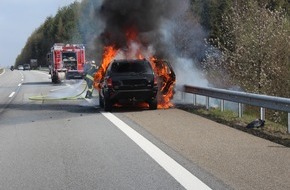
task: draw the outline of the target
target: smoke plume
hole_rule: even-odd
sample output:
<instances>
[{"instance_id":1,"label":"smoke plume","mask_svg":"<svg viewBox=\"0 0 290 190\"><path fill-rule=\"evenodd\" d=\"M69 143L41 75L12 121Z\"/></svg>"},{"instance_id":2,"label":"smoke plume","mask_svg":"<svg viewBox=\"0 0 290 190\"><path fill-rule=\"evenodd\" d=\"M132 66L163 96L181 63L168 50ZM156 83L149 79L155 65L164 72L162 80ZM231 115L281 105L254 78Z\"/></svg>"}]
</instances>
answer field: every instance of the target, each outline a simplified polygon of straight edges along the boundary
<instances>
[{"instance_id":1,"label":"smoke plume","mask_svg":"<svg viewBox=\"0 0 290 190\"><path fill-rule=\"evenodd\" d=\"M193 15L190 5L189 0L86 0L86 6L83 8L86 12L83 18L90 21L81 22L86 31L90 28L94 28L87 37L88 44L93 47L96 58L100 63L104 46L113 46L121 50L117 56L128 58L127 50L132 50L137 49L141 50L143 54L152 54L160 59L165 59L169 61L173 67L177 75L177 84L190 84L206 86L207 82L199 72L197 62L203 57L204 51L204 39L206 35L202 28ZM128 43L128 36L134 39L136 43L132 42Z\"/></svg>"},{"instance_id":2,"label":"smoke plume","mask_svg":"<svg viewBox=\"0 0 290 190\"><path fill-rule=\"evenodd\" d=\"M101 41L106 45L115 45L119 48L125 48L126 46L128 31L129 30L133 31L137 36L135 37L140 40L142 44L149 44L151 39L147 39L142 36L147 34L145 33L158 34L158 30L164 18L171 18L172 13L176 11L175 8L179 2L175 0L113 0L105 0L100 8L99 13L101 17L105 24L104 32Z\"/></svg>"}]
</instances>

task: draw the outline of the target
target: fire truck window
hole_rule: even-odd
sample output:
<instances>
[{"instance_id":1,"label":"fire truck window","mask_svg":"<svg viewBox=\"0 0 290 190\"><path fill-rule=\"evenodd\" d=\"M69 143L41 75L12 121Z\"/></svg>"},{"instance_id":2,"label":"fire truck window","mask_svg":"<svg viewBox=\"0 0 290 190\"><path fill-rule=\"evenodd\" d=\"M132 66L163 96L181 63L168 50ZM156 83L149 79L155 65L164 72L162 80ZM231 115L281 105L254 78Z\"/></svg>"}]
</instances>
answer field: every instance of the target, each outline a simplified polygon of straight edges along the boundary
<instances>
[{"instance_id":1,"label":"fire truck window","mask_svg":"<svg viewBox=\"0 0 290 190\"><path fill-rule=\"evenodd\" d=\"M70 61L76 60L76 54L74 53L63 53L62 55L62 59L65 60L72 60Z\"/></svg>"}]
</instances>

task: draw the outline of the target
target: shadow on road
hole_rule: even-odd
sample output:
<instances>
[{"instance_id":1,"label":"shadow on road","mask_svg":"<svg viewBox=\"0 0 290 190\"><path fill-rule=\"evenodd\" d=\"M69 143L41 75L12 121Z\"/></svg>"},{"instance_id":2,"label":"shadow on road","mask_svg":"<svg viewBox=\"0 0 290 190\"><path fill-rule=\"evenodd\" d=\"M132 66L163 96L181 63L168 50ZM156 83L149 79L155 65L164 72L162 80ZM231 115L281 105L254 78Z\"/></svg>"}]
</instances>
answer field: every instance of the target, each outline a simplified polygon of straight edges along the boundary
<instances>
[{"instance_id":1,"label":"shadow on road","mask_svg":"<svg viewBox=\"0 0 290 190\"><path fill-rule=\"evenodd\" d=\"M21 85L50 85L51 87L51 82L26 82Z\"/></svg>"}]
</instances>

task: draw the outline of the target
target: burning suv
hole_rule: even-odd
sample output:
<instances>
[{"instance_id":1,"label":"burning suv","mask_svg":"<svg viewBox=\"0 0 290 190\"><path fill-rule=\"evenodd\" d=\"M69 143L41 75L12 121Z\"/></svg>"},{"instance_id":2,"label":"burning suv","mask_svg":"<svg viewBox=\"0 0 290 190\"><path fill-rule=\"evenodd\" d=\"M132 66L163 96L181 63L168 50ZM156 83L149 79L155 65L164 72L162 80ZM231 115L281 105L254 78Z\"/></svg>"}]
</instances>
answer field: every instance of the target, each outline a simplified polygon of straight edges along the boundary
<instances>
[{"instance_id":1,"label":"burning suv","mask_svg":"<svg viewBox=\"0 0 290 190\"><path fill-rule=\"evenodd\" d=\"M116 103L122 103L120 104L131 102L147 102L149 105L149 109L157 109L157 93L158 89L157 82L157 77L154 72L150 62L144 59L140 60L138 59L136 60L113 60L109 65L103 78L100 82L99 99L100 107L104 108L105 111L112 111L112 106Z\"/></svg>"}]
</instances>

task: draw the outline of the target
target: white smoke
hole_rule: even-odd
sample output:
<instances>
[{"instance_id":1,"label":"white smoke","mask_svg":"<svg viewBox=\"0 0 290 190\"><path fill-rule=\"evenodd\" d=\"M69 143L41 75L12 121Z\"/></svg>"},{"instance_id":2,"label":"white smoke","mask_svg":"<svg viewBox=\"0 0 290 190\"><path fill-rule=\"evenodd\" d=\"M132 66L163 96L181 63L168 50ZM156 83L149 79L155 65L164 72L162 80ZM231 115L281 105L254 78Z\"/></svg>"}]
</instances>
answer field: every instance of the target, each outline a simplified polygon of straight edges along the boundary
<instances>
[{"instance_id":1,"label":"white smoke","mask_svg":"<svg viewBox=\"0 0 290 190\"><path fill-rule=\"evenodd\" d=\"M99 10L104 0L83 0L82 2L82 6L80 12L79 24L81 33L82 33L85 42L86 50L86 59L91 60L95 60L99 62L101 59L102 54L101 53L103 49L102 50L102 46L100 43L96 42L96 40L101 34L104 30L105 26L105 23L100 18L97 14L96 10Z\"/></svg>"},{"instance_id":2,"label":"white smoke","mask_svg":"<svg viewBox=\"0 0 290 190\"><path fill-rule=\"evenodd\" d=\"M204 87L208 86L209 83L208 82L204 77L200 71L196 68L194 63L192 59L179 57L181 58L177 58L175 64L173 65L177 80L176 81L177 86L180 86L185 84L188 85L200 86Z\"/></svg>"},{"instance_id":3,"label":"white smoke","mask_svg":"<svg viewBox=\"0 0 290 190\"><path fill-rule=\"evenodd\" d=\"M174 18L169 20L164 20L160 28L161 38L163 44L165 44L164 48L166 48L167 54L174 69L176 76L176 82L177 86L181 86L185 84L190 85L200 86L204 87L209 86L207 79L203 76L202 71L198 69L197 64L199 58L203 56L204 47L203 42L206 35L199 23L197 22L187 15L188 13L187 11L183 11ZM183 3L188 3L187 1L183 1Z\"/></svg>"},{"instance_id":4,"label":"white smoke","mask_svg":"<svg viewBox=\"0 0 290 190\"><path fill-rule=\"evenodd\" d=\"M138 0L134 1L122 0L100 1L92 0L87 0L88 5L84 7L84 16L81 22L87 37L88 47L97 56L96 60L100 62L102 58L103 48L105 46L115 44L119 48L115 59L132 59L139 58L138 54L149 60L153 55L158 59L165 59L171 64L176 75L176 86L190 85L206 87L210 85L199 68L199 63L205 53L205 48L204 39L208 36L194 16L192 12L189 0ZM132 41L129 44L124 33L124 28L129 27L128 23L132 24L137 30L138 34L136 42Z\"/></svg>"},{"instance_id":5,"label":"white smoke","mask_svg":"<svg viewBox=\"0 0 290 190\"><path fill-rule=\"evenodd\" d=\"M148 60L155 54L155 50L153 46L151 45L146 47L139 43L132 41L128 44L128 48L126 49L119 49L115 57L115 59L135 59L144 58Z\"/></svg>"}]
</instances>

